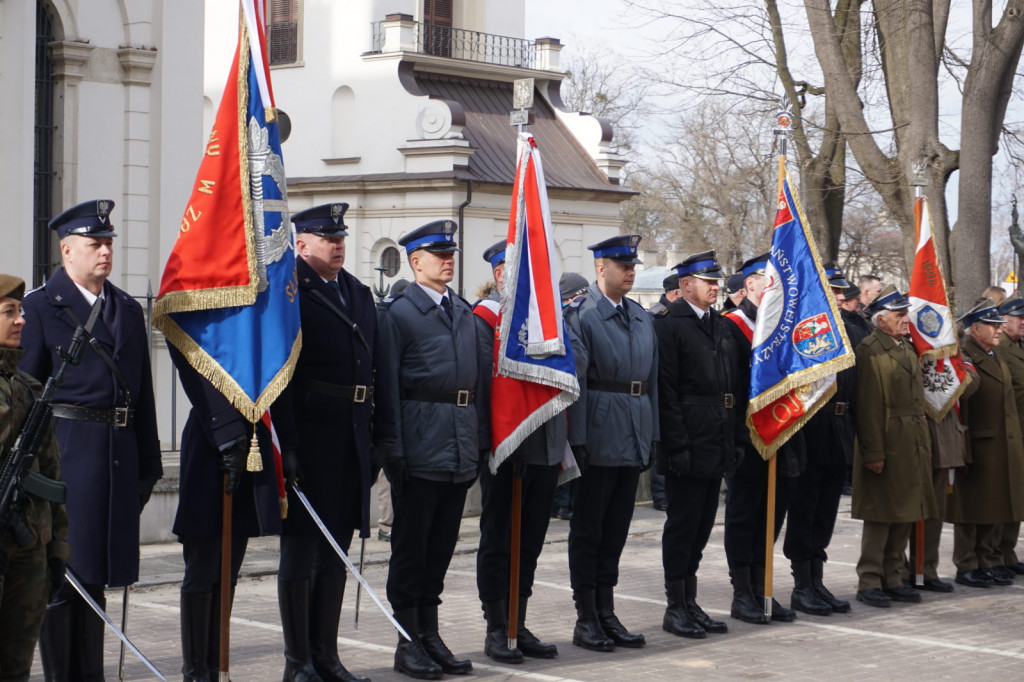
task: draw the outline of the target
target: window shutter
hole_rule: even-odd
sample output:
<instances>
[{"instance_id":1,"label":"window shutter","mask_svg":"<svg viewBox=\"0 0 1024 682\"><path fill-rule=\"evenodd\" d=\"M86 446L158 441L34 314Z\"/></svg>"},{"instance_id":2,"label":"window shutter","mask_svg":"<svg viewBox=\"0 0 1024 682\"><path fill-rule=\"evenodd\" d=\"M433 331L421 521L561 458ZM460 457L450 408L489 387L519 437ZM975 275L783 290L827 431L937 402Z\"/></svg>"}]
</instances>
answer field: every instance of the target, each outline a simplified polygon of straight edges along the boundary
<instances>
[{"instance_id":1,"label":"window shutter","mask_svg":"<svg viewBox=\"0 0 1024 682\"><path fill-rule=\"evenodd\" d=\"M297 0L271 0L267 27L269 55L269 61L271 65L294 63L298 60L297 52L298 40L298 15Z\"/></svg>"}]
</instances>

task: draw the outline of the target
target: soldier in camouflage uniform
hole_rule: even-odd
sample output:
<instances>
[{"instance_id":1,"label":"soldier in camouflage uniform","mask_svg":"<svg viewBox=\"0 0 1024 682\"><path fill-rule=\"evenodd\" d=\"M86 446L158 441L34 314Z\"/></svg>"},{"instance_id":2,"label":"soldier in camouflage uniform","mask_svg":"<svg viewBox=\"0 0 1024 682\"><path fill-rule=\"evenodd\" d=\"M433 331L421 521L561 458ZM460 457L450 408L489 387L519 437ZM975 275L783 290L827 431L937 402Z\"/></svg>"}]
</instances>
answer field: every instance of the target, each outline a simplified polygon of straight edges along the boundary
<instances>
[{"instance_id":1,"label":"soldier in camouflage uniform","mask_svg":"<svg viewBox=\"0 0 1024 682\"><path fill-rule=\"evenodd\" d=\"M70 557L70 547L67 543L67 517L63 505L47 502L30 496L22 518L33 539L27 546L19 547L8 530L0 540L0 680L28 680L34 651L50 594L63 583L65 566ZM14 444L35 397L41 390L40 384L26 373L17 370L21 356L20 339L25 320L21 313L21 301L25 287L24 280L0 273L0 463ZM31 469L55 481L59 475L59 455L52 429L48 429Z\"/></svg>"}]
</instances>

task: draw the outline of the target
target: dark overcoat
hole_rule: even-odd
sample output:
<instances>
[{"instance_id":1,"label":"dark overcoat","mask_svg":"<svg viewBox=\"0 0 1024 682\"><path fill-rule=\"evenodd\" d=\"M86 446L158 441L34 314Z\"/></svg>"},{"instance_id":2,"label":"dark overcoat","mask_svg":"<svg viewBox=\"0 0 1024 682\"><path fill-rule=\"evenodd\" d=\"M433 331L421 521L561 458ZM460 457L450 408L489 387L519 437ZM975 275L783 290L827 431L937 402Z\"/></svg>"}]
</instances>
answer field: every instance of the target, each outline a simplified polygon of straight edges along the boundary
<instances>
[{"instance_id":1,"label":"dark overcoat","mask_svg":"<svg viewBox=\"0 0 1024 682\"><path fill-rule=\"evenodd\" d=\"M654 319L659 351L659 407L662 450L668 455L689 453L690 466L686 476L696 478L720 478L734 473L750 441L745 419L749 386L749 344L737 325L712 309L707 323L700 322L692 306L681 298L668 305L666 312ZM725 394L732 394L733 407L725 407Z\"/></svg>"},{"instance_id":2,"label":"dark overcoat","mask_svg":"<svg viewBox=\"0 0 1024 682\"><path fill-rule=\"evenodd\" d=\"M53 421L61 456L60 467L62 479L67 483L68 540L73 550L70 566L83 583L125 586L138 580L139 550L140 480L157 480L162 474L162 468L145 320L141 306L126 293L106 281L102 291L110 312L97 319L91 333L120 370L134 409L133 423L123 428L102 423L58 418ZM60 364L57 347L68 348L77 324L87 322L91 306L63 268L58 269L44 286L29 293L23 301L26 323L21 340L25 351L20 367L43 383ZM53 403L107 409L126 405L117 376L92 347L86 348L79 366L68 367Z\"/></svg>"},{"instance_id":3,"label":"dark overcoat","mask_svg":"<svg viewBox=\"0 0 1024 682\"><path fill-rule=\"evenodd\" d=\"M580 399L568 408L569 426L569 442L573 445L586 445L589 464L608 467L625 466L645 467L650 465L651 442L660 440L658 417L658 347L651 317L642 306L625 296L622 300L624 311L629 318L629 326L594 281L585 297L567 309L567 319L572 335L577 374L581 390ZM647 392L637 397L621 392L594 390L591 381L596 380L628 384L641 381L647 384Z\"/></svg>"},{"instance_id":4,"label":"dark overcoat","mask_svg":"<svg viewBox=\"0 0 1024 682\"><path fill-rule=\"evenodd\" d=\"M222 531L223 475L220 470L221 450L240 439L250 441L254 428L222 393L192 367L177 349L169 345L171 357L178 371L179 380L192 405L182 434L180 446L179 503L172 530L180 538L187 536L220 536ZM263 471L243 474L240 488L232 497L232 534L239 537L251 537L280 534L281 530L281 506L270 434L260 422L256 427ZM282 426L277 432L283 447L292 447L294 436Z\"/></svg>"},{"instance_id":5,"label":"dark overcoat","mask_svg":"<svg viewBox=\"0 0 1024 682\"><path fill-rule=\"evenodd\" d=\"M974 364L979 376L979 387L971 397L961 402L961 408L967 423L970 453L969 475L957 477L952 498L947 508L947 521L974 524L998 524L1024 521L1024 448L1010 371L999 355L990 356L969 336L961 346L965 356Z\"/></svg>"},{"instance_id":6,"label":"dark overcoat","mask_svg":"<svg viewBox=\"0 0 1024 682\"><path fill-rule=\"evenodd\" d=\"M856 348L856 416L857 438L854 459L852 517L868 521L891 523L909 523L938 516L932 483L931 444L925 415L923 378L918 357L908 339L900 343L877 328ZM878 461L884 461L882 474L872 473L864 464Z\"/></svg>"},{"instance_id":7,"label":"dark overcoat","mask_svg":"<svg viewBox=\"0 0 1024 682\"><path fill-rule=\"evenodd\" d=\"M375 305L370 289L344 270L339 271L338 281L344 304L339 303L331 287L300 257L297 264L303 343L291 384L287 392L287 407L280 411L282 417L293 421L302 476L300 485L332 533L337 536L359 528L360 537L369 537L370 454L373 440L395 439L393 419L384 415L390 404L384 383L374 384L380 354ZM319 533L308 514L290 491L289 514L284 525L285 534L314 535ZM375 387L372 396L368 389L362 401L357 402L336 393L342 387Z\"/></svg>"},{"instance_id":8,"label":"dark overcoat","mask_svg":"<svg viewBox=\"0 0 1024 682\"><path fill-rule=\"evenodd\" d=\"M451 402L433 402L412 398L412 392L423 391L439 392L474 391L474 397L484 395L486 378L491 363L469 303L448 289L452 310L451 320L418 284L412 283L398 296L387 299L378 306L378 331L381 338L382 366L387 384L386 391L395 419L397 453L405 458L411 476L441 481L466 482L476 477L481 457L479 451L489 449L489 416L476 401L461 407Z\"/></svg>"}]
</instances>

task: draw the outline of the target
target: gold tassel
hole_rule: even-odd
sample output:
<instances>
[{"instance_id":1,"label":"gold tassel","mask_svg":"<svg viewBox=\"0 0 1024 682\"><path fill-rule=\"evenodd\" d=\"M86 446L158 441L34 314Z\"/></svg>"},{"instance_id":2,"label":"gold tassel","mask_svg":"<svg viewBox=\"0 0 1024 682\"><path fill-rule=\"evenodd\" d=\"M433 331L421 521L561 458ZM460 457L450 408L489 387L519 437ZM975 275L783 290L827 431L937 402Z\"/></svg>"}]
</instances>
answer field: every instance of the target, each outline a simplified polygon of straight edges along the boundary
<instances>
[{"instance_id":1,"label":"gold tassel","mask_svg":"<svg viewBox=\"0 0 1024 682\"><path fill-rule=\"evenodd\" d=\"M265 119L268 124L276 121L277 117L277 111L276 107L265 107Z\"/></svg>"},{"instance_id":2,"label":"gold tassel","mask_svg":"<svg viewBox=\"0 0 1024 682\"><path fill-rule=\"evenodd\" d=\"M254 429L254 433L250 442L250 450L248 456L246 468L248 472L259 472L263 470L262 464L262 460L257 436Z\"/></svg>"}]
</instances>

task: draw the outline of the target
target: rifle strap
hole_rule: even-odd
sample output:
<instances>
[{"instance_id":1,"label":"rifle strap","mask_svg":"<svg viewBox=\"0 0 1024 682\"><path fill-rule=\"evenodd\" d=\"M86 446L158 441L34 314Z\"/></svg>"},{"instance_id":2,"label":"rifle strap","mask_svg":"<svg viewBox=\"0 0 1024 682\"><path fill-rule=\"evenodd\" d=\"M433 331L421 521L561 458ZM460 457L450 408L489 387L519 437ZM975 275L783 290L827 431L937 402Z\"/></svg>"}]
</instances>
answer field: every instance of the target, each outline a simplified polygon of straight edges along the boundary
<instances>
[{"instance_id":1,"label":"rifle strap","mask_svg":"<svg viewBox=\"0 0 1024 682\"><path fill-rule=\"evenodd\" d=\"M348 325L353 333L359 340L368 353L372 353L364 336L361 329L333 302L319 291L315 289L310 289L311 293L323 303L329 307L344 323Z\"/></svg>"},{"instance_id":2,"label":"rifle strap","mask_svg":"<svg viewBox=\"0 0 1024 682\"><path fill-rule=\"evenodd\" d=\"M130 406L132 402L131 392L120 369L103 347L99 341L92 336L91 332L103 303L103 298L97 298L91 309L90 314L84 327L89 339L89 344L101 359L108 367L114 376L124 396L126 405ZM69 307L67 313L71 320L77 327L80 323Z\"/></svg>"}]
</instances>

